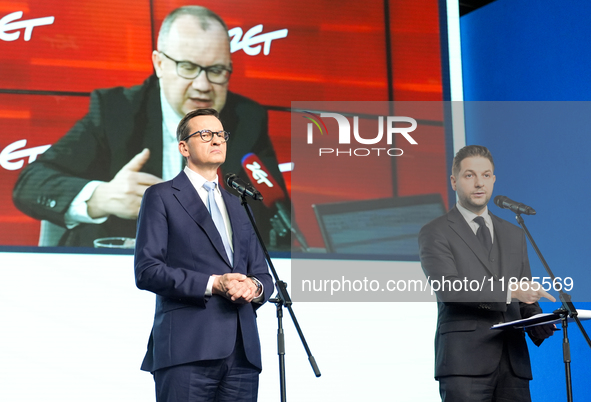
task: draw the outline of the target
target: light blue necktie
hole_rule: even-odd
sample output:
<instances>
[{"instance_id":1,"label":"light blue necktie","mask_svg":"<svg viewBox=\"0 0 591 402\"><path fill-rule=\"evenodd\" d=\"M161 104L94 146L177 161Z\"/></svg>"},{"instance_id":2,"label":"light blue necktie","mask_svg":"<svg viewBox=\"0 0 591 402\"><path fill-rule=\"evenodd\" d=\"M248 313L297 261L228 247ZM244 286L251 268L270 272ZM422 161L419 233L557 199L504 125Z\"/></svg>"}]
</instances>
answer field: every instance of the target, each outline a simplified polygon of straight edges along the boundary
<instances>
[{"instance_id":1,"label":"light blue necktie","mask_svg":"<svg viewBox=\"0 0 591 402\"><path fill-rule=\"evenodd\" d=\"M229 260L233 267L233 253L229 243L229 239L225 224L220 210L215 200L214 194L215 194L216 183L212 182L206 181L203 186L208 192L208 209L216 227L220 235Z\"/></svg>"}]
</instances>

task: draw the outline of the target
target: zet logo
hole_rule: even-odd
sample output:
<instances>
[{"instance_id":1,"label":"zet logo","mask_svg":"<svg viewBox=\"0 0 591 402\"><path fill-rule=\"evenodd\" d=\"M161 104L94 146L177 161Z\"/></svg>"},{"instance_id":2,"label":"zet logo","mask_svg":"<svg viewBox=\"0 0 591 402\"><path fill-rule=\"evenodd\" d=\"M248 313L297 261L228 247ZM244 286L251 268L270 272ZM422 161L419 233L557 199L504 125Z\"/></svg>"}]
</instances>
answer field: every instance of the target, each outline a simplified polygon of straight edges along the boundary
<instances>
[{"instance_id":1,"label":"zet logo","mask_svg":"<svg viewBox=\"0 0 591 402\"><path fill-rule=\"evenodd\" d=\"M387 145L393 145L394 134L400 134L410 145L418 145L417 141L409 134L417 128L417 121L411 117L397 116L386 116L385 123L386 128L384 131L384 116L378 116L378 131L374 138L365 138L360 135L359 130L359 116L353 116L353 130L351 130L351 126L348 118L338 113L326 113L322 112L319 116L307 111L303 111L306 115L302 116L311 121L307 126L307 144L314 144L314 137L315 126L322 136L326 133L328 138L328 131L323 119L327 117L333 118L337 121L339 129L338 142L340 145L345 144L351 144L351 131L353 131L353 138L357 143L365 145L374 145L381 142L385 132ZM327 148L323 147L319 149L319 156L328 155L368 156L372 154L394 156L401 156L405 152L400 148L373 147L369 148ZM401 123L410 125L403 127L394 126Z\"/></svg>"},{"instance_id":2,"label":"zet logo","mask_svg":"<svg viewBox=\"0 0 591 402\"><path fill-rule=\"evenodd\" d=\"M5 41L16 41L20 36L20 30L24 28L24 33L23 37L25 42L31 40L33 30L35 27L54 24L53 23L55 19L53 16L18 21L23 15L23 11L17 11L0 18L0 40Z\"/></svg>"},{"instance_id":3,"label":"zet logo","mask_svg":"<svg viewBox=\"0 0 591 402\"><path fill-rule=\"evenodd\" d=\"M23 167L24 163L23 158L28 158L28 163L35 161L38 155L44 153L51 145L46 145L29 148L25 148L27 141L26 139L22 139L6 146L0 153L0 166L7 170L17 170Z\"/></svg>"},{"instance_id":4,"label":"zet logo","mask_svg":"<svg viewBox=\"0 0 591 402\"><path fill-rule=\"evenodd\" d=\"M284 38L288 36L288 29L283 29L275 31L269 32L263 34L263 24L259 24L249 29L244 35L242 28L236 27L229 30L228 33L231 38L231 54L242 49L248 56L257 56L261 51L261 44L264 44L262 48L264 56L270 55L271 45L271 41Z\"/></svg>"}]
</instances>

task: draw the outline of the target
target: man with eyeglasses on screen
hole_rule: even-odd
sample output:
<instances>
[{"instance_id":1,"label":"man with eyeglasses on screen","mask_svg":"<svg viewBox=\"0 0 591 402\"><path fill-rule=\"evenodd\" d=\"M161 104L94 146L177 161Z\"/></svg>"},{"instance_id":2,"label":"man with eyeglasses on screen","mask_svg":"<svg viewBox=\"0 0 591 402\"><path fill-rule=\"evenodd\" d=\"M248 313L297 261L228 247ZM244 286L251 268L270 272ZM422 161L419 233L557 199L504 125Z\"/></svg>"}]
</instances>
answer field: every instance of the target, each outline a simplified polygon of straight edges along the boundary
<instances>
[{"instance_id":1,"label":"man with eyeglasses on screen","mask_svg":"<svg viewBox=\"0 0 591 402\"><path fill-rule=\"evenodd\" d=\"M91 96L89 112L61 139L22 172L15 186L13 197L16 206L27 215L56 224L67 229L55 245L72 246L92 246L95 239L109 237L135 237L136 220L143 194L149 186L174 177L183 168L183 161L178 153L175 135L176 126L185 114L195 109L212 108L220 112L220 118L233 138L228 144L227 161L221 169L223 174L231 172L248 179L241 165L242 157L251 152L258 156L288 197L268 133L266 110L254 101L227 90L232 70L228 27L218 15L203 7L185 6L172 11L163 22L159 33L157 49L151 54L155 73L140 86L129 88L120 87L94 91ZM252 208L263 237L268 236L272 227L270 221L275 211L268 209L261 203L253 203Z\"/></svg>"}]
</instances>

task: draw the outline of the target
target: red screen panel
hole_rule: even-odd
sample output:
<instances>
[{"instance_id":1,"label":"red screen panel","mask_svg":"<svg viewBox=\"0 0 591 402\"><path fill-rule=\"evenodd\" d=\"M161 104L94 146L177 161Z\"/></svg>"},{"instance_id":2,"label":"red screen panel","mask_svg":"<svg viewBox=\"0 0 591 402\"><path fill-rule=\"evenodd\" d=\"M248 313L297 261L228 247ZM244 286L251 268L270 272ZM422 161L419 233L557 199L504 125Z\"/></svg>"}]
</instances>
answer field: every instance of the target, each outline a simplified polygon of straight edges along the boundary
<instances>
[{"instance_id":1,"label":"red screen panel","mask_svg":"<svg viewBox=\"0 0 591 402\"><path fill-rule=\"evenodd\" d=\"M12 201L12 190L19 174L28 163L31 154L35 155L42 150L38 148L52 144L62 137L74 123L86 113L89 101L87 97L32 95L12 95L0 94L0 239L0 245L37 245L39 236L39 221L29 217L17 210Z\"/></svg>"},{"instance_id":2,"label":"red screen panel","mask_svg":"<svg viewBox=\"0 0 591 402\"><path fill-rule=\"evenodd\" d=\"M388 100L383 2L375 0L361 3L344 2L335 7L334 2L309 1L294 3L289 3L268 0L255 2L222 2L205 1L199 3L218 13L226 22L230 30L236 27L242 28L242 41L251 28L263 24L262 34L288 29L287 37L271 41L269 55L264 55L264 45L255 56L247 55L243 49L232 54L234 72L230 81L230 90L246 95L263 104L290 107L291 101L322 100ZM184 1L155 1L155 26L159 28L164 17L176 7L191 3Z\"/></svg>"},{"instance_id":3,"label":"red screen panel","mask_svg":"<svg viewBox=\"0 0 591 402\"><path fill-rule=\"evenodd\" d=\"M390 2L390 15L391 49L393 69L393 87L394 101L443 101L443 94L441 72L441 39L439 25L438 0L417 0L415 1L398 1Z\"/></svg>"},{"instance_id":4,"label":"red screen panel","mask_svg":"<svg viewBox=\"0 0 591 402\"><path fill-rule=\"evenodd\" d=\"M9 23L13 24L34 19L54 17L53 23L34 27L30 39L26 40L25 29L10 30L11 34L18 34L18 38L13 40L0 39L2 46L0 88L32 90L89 92L93 89L98 88L141 83L152 72L151 57L151 34L149 1L124 2L113 0L70 0L55 2L40 0L29 0L25 2L10 1L1 3L0 18L16 12L22 12L22 17ZM5 31L11 27L5 25Z\"/></svg>"},{"instance_id":5,"label":"red screen panel","mask_svg":"<svg viewBox=\"0 0 591 402\"><path fill-rule=\"evenodd\" d=\"M358 150L359 156L354 156L357 148L369 149L373 147L388 148L385 139L378 144L370 146L343 145L335 144L339 131L337 121L332 118L323 118L328 134L316 136L313 145L305 143L305 127L307 123L303 113L292 113L292 131L294 135L291 146L294 169L291 180L294 215L303 233L311 247L324 247L323 241L313 208L313 204L321 204L391 197L394 193L393 189L392 170L395 157L388 156L382 150L379 157L375 150L365 157L366 150ZM377 116L373 118L359 118L359 132L375 132L377 124ZM350 126L353 127L353 119L348 117ZM320 154L320 148L328 150Z\"/></svg>"},{"instance_id":6,"label":"red screen panel","mask_svg":"<svg viewBox=\"0 0 591 402\"><path fill-rule=\"evenodd\" d=\"M279 111L269 111L269 132L279 165L292 163L291 152L291 116L289 112ZM291 171L288 170L283 172L283 176L288 190L291 194Z\"/></svg>"},{"instance_id":7,"label":"red screen panel","mask_svg":"<svg viewBox=\"0 0 591 402\"><path fill-rule=\"evenodd\" d=\"M437 4L435 0L389 1L389 16L384 16L384 2L375 0L363 3L306 2L295 4L264 0L254 2L207 1L200 3L220 14L230 29L239 28L241 32L231 31L235 47L240 47L232 54L234 71L230 84L231 90L256 100L269 107L269 132L280 164L294 164L309 180L297 185L292 183L294 172L287 170L283 174L290 192L299 194L292 200L297 218L311 224L306 226L313 246L320 246L322 241L316 227L311 204L344 200L376 198L438 192L447 200L447 180L442 109L439 102L418 112L406 106L371 110L376 115L406 115L432 123L428 143L419 138L421 149L410 158L400 159L393 163L380 159L358 166L359 174L347 174L347 182L364 190L354 194L343 189L334 178L353 165L342 156L325 166L293 159L292 138L289 109L292 101L342 100L351 101L388 101L390 87L394 100L442 100L440 39ZM189 3L185 1L135 1L126 3L94 0L51 2L31 0L24 3L11 1L0 3L0 18L22 11L22 16L12 18L8 23L53 17L53 21L33 28L27 41L25 28L3 30L15 39L0 38L3 47L0 86L1 119L0 150L14 151L18 141L27 140L25 149L54 143L86 112L88 97L54 97L50 92L79 92L82 96L97 88L136 85L153 72L150 57L162 18L174 8ZM4 208L0 214L3 235L0 244L36 245L38 234L38 223L16 211L11 202L12 187L21 168L13 170L1 168L2 180L0 195ZM46 96L14 94L15 91L49 91ZM285 34L267 43L264 38L281 33ZM387 25L391 47L387 48ZM344 107L340 112L355 112ZM378 187L375 182L379 177L382 184ZM392 81L388 82L389 65ZM425 178L432 171L439 172Z\"/></svg>"}]
</instances>

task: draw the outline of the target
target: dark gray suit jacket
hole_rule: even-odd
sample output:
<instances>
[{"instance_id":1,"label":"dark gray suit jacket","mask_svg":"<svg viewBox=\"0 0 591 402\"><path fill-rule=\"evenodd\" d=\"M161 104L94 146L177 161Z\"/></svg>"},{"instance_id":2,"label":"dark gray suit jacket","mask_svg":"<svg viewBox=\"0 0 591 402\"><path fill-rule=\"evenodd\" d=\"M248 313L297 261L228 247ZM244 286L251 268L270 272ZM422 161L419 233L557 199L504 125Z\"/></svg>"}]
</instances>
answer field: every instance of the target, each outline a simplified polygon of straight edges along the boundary
<instances>
[{"instance_id":1,"label":"dark gray suit jacket","mask_svg":"<svg viewBox=\"0 0 591 402\"><path fill-rule=\"evenodd\" d=\"M151 76L142 85L130 88L121 87L97 90L92 93L88 114L74 125L71 130L35 161L22 171L15 186L13 197L16 207L29 216L65 227L64 217L72 201L85 185L91 180L110 181L120 169L145 147L151 150L150 158L142 170L158 177L162 177L162 118L159 82L155 76ZM266 110L257 103L240 95L228 92L227 102L220 115L224 128L232 134L228 143L226 162L221 166L222 178L227 172L239 174L244 180L249 179L241 165L242 156L253 151L262 161L287 195L285 186L268 133L267 116ZM66 232L60 241L60 245L71 246L92 246L93 239L112 236L135 237L136 220L125 220L112 216L103 224L81 224ZM276 212L259 203L250 203L264 239L271 227L268 219Z\"/></svg>"},{"instance_id":2,"label":"dark gray suit jacket","mask_svg":"<svg viewBox=\"0 0 591 402\"><path fill-rule=\"evenodd\" d=\"M529 356L523 331L502 331L490 330L491 325L527 317L542 312L537 304L527 304L514 301L510 304L506 304L507 292L507 282L510 277L521 278L531 278L525 236L518 227L491 214L495 236L500 252L500 273L495 269L495 265L489 261L488 254L455 206L451 211L424 226L419 233L420 258L424 272L432 280L474 280L484 284L483 291L437 291L438 307L438 320L435 341L435 377L454 375L483 375L492 373L499 365L504 343L506 342L512 367L516 375L528 379L532 378ZM504 280L504 290L499 280ZM491 288L491 281L495 286Z\"/></svg>"}]
</instances>

